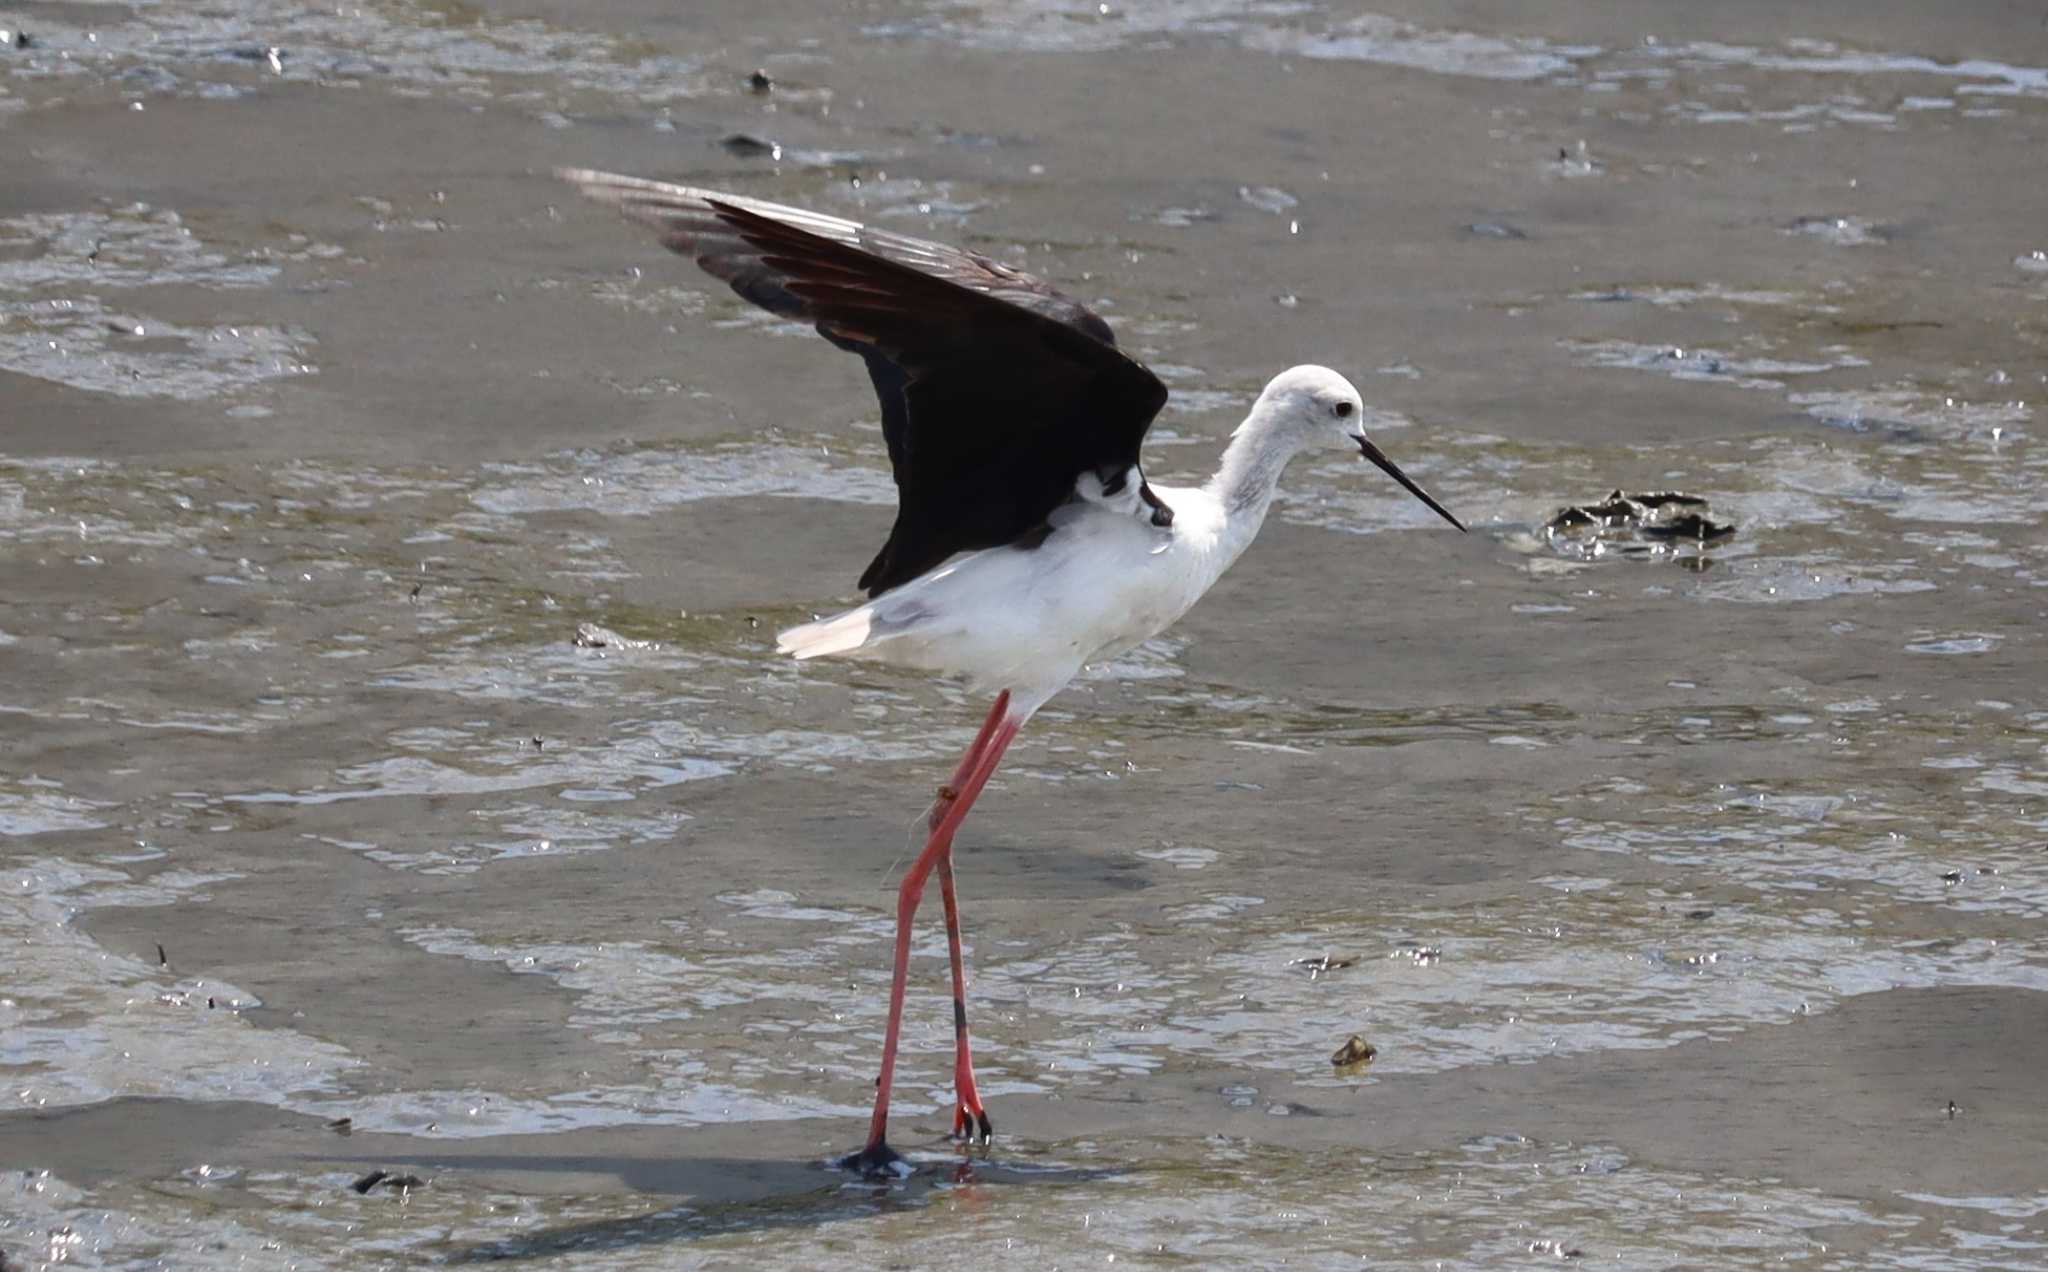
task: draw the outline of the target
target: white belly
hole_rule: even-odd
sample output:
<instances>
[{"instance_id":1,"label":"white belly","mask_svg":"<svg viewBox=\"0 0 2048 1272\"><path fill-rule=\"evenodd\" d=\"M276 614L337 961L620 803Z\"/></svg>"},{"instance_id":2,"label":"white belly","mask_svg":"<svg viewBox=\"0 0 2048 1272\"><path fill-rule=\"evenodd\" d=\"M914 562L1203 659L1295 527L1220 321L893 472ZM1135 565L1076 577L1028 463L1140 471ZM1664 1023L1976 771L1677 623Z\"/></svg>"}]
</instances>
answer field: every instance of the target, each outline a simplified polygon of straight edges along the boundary
<instances>
[{"instance_id":1,"label":"white belly","mask_svg":"<svg viewBox=\"0 0 2048 1272\"><path fill-rule=\"evenodd\" d=\"M843 641L831 652L965 676L979 689L1009 689L1021 697L1048 695L1070 680L1084 664L1120 653L1165 629L1186 612L1228 564L1219 550L1218 521L1198 504L1207 492L1188 491L1176 505L1176 523L1163 529L1121 513L1079 504L1062 510L1053 533L1033 549L997 548L969 554L828 624L857 623L859 642Z\"/></svg>"}]
</instances>

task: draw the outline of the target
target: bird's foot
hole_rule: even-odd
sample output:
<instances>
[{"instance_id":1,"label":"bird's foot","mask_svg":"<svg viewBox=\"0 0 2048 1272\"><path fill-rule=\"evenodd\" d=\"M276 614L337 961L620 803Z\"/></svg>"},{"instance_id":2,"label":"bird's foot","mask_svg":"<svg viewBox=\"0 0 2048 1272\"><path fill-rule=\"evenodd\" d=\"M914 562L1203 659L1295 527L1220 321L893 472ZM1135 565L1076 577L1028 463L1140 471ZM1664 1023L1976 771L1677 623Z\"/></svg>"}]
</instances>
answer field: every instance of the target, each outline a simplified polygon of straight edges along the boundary
<instances>
[{"instance_id":1,"label":"bird's foot","mask_svg":"<svg viewBox=\"0 0 2048 1272\"><path fill-rule=\"evenodd\" d=\"M979 1093L965 1032L964 1011L956 1001L956 1014L960 1027L960 1041L956 1052L955 1071L956 1104L952 1137L961 1143L987 1145L992 1142L993 1128Z\"/></svg>"},{"instance_id":2,"label":"bird's foot","mask_svg":"<svg viewBox=\"0 0 2048 1272\"><path fill-rule=\"evenodd\" d=\"M909 1178L915 1170L911 1163L882 1140L876 1140L858 1151L837 1159L834 1164L840 1169L856 1173L869 1180L899 1180Z\"/></svg>"},{"instance_id":3,"label":"bird's foot","mask_svg":"<svg viewBox=\"0 0 2048 1272\"><path fill-rule=\"evenodd\" d=\"M956 1106L954 1126L952 1136L955 1140L968 1145L979 1144L985 1147L992 1142L993 1132L992 1123L985 1110L978 1104L971 1110L963 1104Z\"/></svg>"}]
</instances>

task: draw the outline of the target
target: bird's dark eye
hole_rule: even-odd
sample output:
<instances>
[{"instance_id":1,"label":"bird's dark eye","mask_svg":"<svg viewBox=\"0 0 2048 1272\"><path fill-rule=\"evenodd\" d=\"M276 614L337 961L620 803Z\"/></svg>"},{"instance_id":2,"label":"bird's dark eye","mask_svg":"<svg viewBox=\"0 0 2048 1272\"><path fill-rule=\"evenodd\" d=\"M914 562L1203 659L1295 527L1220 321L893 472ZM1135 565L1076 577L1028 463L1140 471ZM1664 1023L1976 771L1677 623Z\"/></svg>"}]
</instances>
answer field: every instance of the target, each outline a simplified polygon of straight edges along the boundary
<instances>
[{"instance_id":1,"label":"bird's dark eye","mask_svg":"<svg viewBox=\"0 0 2048 1272\"><path fill-rule=\"evenodd\" d=\"M1353 413L1354 407L1350 401L1339 401L1334 404L1333 411L1336 417L1341 418L1349 417Z\"/></svg>"}]
</instances>

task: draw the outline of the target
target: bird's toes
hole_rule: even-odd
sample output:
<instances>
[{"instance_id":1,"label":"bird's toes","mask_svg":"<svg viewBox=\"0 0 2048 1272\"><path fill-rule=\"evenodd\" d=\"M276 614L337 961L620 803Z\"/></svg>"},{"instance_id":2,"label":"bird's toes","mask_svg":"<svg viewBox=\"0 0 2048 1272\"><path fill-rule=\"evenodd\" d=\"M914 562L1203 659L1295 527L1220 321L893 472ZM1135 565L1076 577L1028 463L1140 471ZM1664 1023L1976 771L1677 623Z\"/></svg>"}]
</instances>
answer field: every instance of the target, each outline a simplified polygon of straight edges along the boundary
<instances>
[{"instance_id":1,"label":"bird's toes","mask_svg":"<svg viewBox=\"0 0 2048 1272\"><path fill-rule=\"evenodd\" d=\"M985 1146L992 1142L993 1132L991 1121L984 1108L970 1109L960 1104L956 1109L952 1138L967 1145L978 1144Z\"/></svg>"},{"instance_id":2,"label":"bird's toes","mask_svg":"<svg viewBox=\"0 0 2048 1272\"><path fill-rule=\"evenodd\" d=\"M839 1169L855 1173L869 1180L908 1179L916 1170L909 1161L882 1140L835 1160L833 1164Z\"/></svg>"}]
</instances>

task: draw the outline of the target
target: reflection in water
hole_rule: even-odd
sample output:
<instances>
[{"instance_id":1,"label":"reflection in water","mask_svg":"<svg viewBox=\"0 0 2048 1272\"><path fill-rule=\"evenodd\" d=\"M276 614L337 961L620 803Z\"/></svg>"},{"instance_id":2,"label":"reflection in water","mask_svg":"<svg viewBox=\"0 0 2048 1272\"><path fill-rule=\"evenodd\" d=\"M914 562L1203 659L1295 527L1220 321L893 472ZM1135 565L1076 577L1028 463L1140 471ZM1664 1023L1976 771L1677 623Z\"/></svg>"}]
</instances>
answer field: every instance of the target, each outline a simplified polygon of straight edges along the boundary
<instances>
[{"instance_id":1,"label":"reflection in water","mask_svg":"<svg viewBox=\"0 0 2048 1272\"><path fill-rule=\"evenodd\" d=\"M1717 1179L1650 1166L1604 1144L1548 1145L1504 1131L1423 1154L1371 1156L1353 1152L1293 1152L1217 1137L1190 1153L1162 1143L1121 1139L1080 1142L1049 1156L1019 1149L992 1163L948 1168L890 1188L835 1182L811 1167L682 1158L663 1176L634 1179L650 1191L696 1191L715 1176L720 1199L651 1206L640 1196L554 1196L483 1190L468 1182L472 1171L501 1175L524 1165L517 1156L452 1154L409 1203L348 1193L349 1173L303 1174L258 1170L213 1186L190 1181L84 1190L46 1175L20 1179L0 1239L26 1229L37 1257L95 1252L180 1250L187 1209L202 1202L236 1216L209 1236L208 1257L346 1267L329 1230L346 1224L349 1258L624 1269L809 1260L822 1248L849 1262L972 1265L998 1255L1049 1266L1160 1261L1208 1266L1258 1264L1284 1249L1291 1264L1351 1266L1366 1249L1375 1261L1481 1268L1581 1259L1650 1270L1701 1266L1702 1256L1900 1270L1971 1265L1989 1256L2024 1265L2048 1247L2036 1223L2040 1198L1914 1196L1857 1202L1767 1179ZM575 1158L533 1161L536 1169L593 1173L637 1165Z\"/></svg>"}]
</instances>

